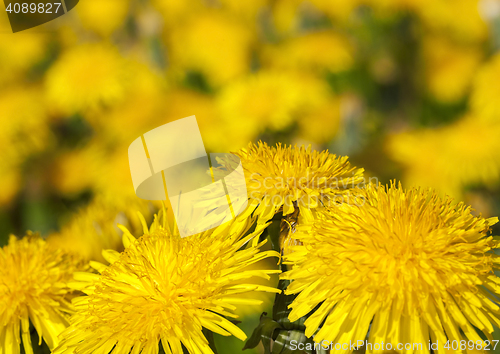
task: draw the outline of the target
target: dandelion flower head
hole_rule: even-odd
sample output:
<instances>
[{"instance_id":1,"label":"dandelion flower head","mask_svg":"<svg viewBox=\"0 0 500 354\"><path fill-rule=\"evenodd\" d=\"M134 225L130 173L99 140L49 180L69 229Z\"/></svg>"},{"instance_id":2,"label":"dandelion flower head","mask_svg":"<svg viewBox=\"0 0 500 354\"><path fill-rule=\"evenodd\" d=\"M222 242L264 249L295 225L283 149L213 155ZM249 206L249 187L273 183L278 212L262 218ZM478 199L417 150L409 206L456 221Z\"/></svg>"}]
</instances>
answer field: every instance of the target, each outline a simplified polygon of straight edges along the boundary
<instances>
[{"instance_id":1,"label":"dandelion flower head","mask_svg":"<svg viewBox=\"0 0 500 354\"><path fill-rule=\"evenodd\" d=\"M280 210L286 215L293 213L297 206L300 210L303 216L310 215L313 208L335 201L335 198L357 187L358 184L363 182L363 170L352 166L346 156L337 156L326 151L319 152L311 149L311 147L283 146L279 144L275 147L271 147L265 143L260 142L256 145L252 143L247 148L234 153L241 158L246 180L247 190L250 200L247 212L253 212L264 222L269 220Z\"/></svg>"},{"instance_id":2,"label":"dandelion flower head","mask_svg":"<svg viewBox=\"0 0 500 354\"><path fill-rule=\"evenodd\" d=\"M0 354L11 354L20 353L21 337L25 354L33 354L30 332L30 321L39 335L39 346L44 339L50 350L58 344L58 336L69 324L68 320L73 308L70 302L74 291L68 287L66 283L71 280L75 271L85 269L82 261L78 258L67 254L60 250L53 248L37 235L29 233L26 237L21 239L11 236L7 245L0 249Z\"/></svg>"},{"instance_id":3,"label":"dandelion flower head","mask_svg":"<svg viewBox=\"0 0 500 354\"><path fill-rule=\"evenodd\" d=\"M103 106L108 106L122 100L131 84L131 80L128 74L128 62L120 54L117 49L109 45L93 44L85 44L65 51L50 69L46 77L46 88L49 101L65 113L70 114L78 112L94 111Z\"/></svg>"},{"instance_id":4,"label":"dandelion flower head","mask_svg":"<svg viewBox=\"0 0 500 354\"><path fill-rule=\"evenodd\" d=\"M235 305L260 304L260 301L237 296L252 291L280 292L279 290L261 285L251 284L248 279L255 276L269 279L269 274L278 273L278 270L241 270L247 266L266 258L279 255L274 251L259 252L259 248L264 242L239 250L243 245L262 232L262 227L245 237L243 232L232 232L234 224L228 223L198 235L182 238L176 233L171 233L165 223L156 218L149 231L144 221L144 235L136 239L124 229L125 252L107 251L103 254L111 264L107 266L94 262L90 263L100 274L84 273L77 274L74 286L88 295L74 300L79 311L72 319L72 324L62 335L62 343L53 353L130 353L158 353L160 340L165 353L183 354L182 345L191 353L212 353L201 327L225 336L233 335L243 340L247 337L244 332L225 317L234 318ZM249 220L245 232L252 225ZM247 278L245 284L240 281Z\"/></svg>"},{"instance_id":5,"label":"dandelion flower head","mask_svg":"<svg viewBox=\"0 0 500 354\"><path fill-rule=\"evenodd\" d=\"M293 236L304 244L294 246L294 251L285 257L285 263L295 265L292 270L283 274L281 278L293 280L286 293L299 294L292 304L289 319L293 322L318 307L305 322L307 337L317 332L314 341L326 340L343 343L365 339L369 331L368 341L372 343L392 343L394 349L400 343L420 343L427 349L429 340L441 343L464 340L481 341L478 330L491 339L493 324L500 326L499 308L495 300L500 292L500 281L494 273L500 263L492 250L500 246L488 233L490 226L497 222L497 218L486 219L471 215L471 209L462 203L454 204L451 199L441 199L433 190L417 189L405 190L393 184L389 187L370 185L366 190L364 205L347 205L326 211L311 225L299 225Z\"/></svg>"},{"instance_id":6,"label":"dandelion flower head","mask_svg":"<svg viewBox=\"0 0 500 354\"><path fill-rule=\"evenodd\" d=\"M464 187L479 183L487 185L494 185L500 179L500 157L495 153L500 147L500 122L489 122L481 120L475 115L468 115L451 124L435 129L424 129L396 134L388 140L389 154L405 167L405 179L408 184L435 188L440 191L457 198L462 197Z\"/></svg>"}]
</instances>

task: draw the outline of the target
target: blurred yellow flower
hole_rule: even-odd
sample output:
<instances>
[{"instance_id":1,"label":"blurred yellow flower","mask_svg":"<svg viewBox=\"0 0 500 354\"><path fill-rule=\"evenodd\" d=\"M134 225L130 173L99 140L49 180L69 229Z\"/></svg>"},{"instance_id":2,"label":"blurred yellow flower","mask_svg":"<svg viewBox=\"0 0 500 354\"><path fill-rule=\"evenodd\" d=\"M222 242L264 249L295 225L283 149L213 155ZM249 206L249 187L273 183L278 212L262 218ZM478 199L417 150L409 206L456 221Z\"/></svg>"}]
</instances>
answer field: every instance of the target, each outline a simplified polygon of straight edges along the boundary
<instances>
[{"instance_id":1,"label":"blurred yellow flower","mask_svg":"<svg viewBox=\"0 0 500 354\"><path fill-rule=\"evenodd\" d=\"M118 105L114 105L108 109L90 113L85 116L86 120L91 124L95 132L94 138L99 142L112 146L123 145L128 145L139 135L145 132L165 123L165 110L169 107L165 102L168 98L165 94L165 83L157 72L153 71L144 64L135 61L129 63L128 67L130 80L130 86L127 90L126 95L126 99Z\"/></svg>"},{"instance_id":2,"label":"blurred yellow flower","mask_svg":"<svg viewBox=\"0 0 500 354\"><path fill-rule=\"evenodd\" d=\"M279 270L246 270L241 269L263 259L280 256L276 251L259 251L264 242L241 249L244 245L261 234L265 226L259 227L247 236L243 236L252 224L248 218L243 232L235 232L229 223L200 234L182 238L177 234L172 234L161 219L156 218L149 231L144 224L144 235L137 240L128 232L124 233L125 252L108 251L103 254L111 264L107 266L95 262L90 264L101 274L79 273L73 286L87 294L73 301L79 311L71 320L71 327L61 335L62 341L59 347L55 349L54 354L71 353L94 353L97 349L103 353L111 351L127 353L158 353L159 341L167 353L183 354L183 345L189 353L213 353L202 332L202 327L224 336L233 335L242 340L246 339L245 333L226 318L237 318L233 312L237 305L260 304L260 301L237 296L252 291L281 292L275 288L253 284L249 279L253 277L269 278L269 274L277 274Z\"/></svg>"},{"instance_id":3,"label":"blurred yellow flower","mask_svg":"<svg viewBox=\"0 0 500 354\"><path fill-rule=\"evenodd\" d=\"M86 0L88 1L83 1L75 8L79 18L84 28L92 30L102 36L107 37L123 25L128 13L130 4L130 0L110 0L102 1L96 0L92 1Z\"/></svg>"},{"instance_id":4,"label":"blurred yellow flower","mask_svg":"<svg viewBox=\"0 0 500 354\"><path fill-rule=\"evenodd\" d=\"M416 2L416 13L421 19L424 25L430 29L443 32L453 36L455 39L464 41L479 42L483 41L487 38L488 32L488 27L486 22L481 16L479 9L479 0L424 0Z\"/></svg>"},{"instance_id":5,"label":"blurred yellow flower","mask_svg":"<svg viewBox=\"0 0 500 354\"><path fill-rule=\"evenodd\" d=\"M294 69L322 71L327 70L334 72L342 71L350 68L353 63L353 50L352 46L346 38L333 31L321 30L323 31L310 32L297 36L291 38L283 43L276 45L268 45L265 49L263 56L263 62L268 66L279 69Z\"/></svg>"},{"instance_id":6,"label":"blurred yellow flower","mask_svg":"<svg viewBox=\"0 0 500 354\"><path fill-rule=\"evenodd\" d=\"M179 25L183 24L186 20L186 19L199 11L204 8L204 0L192 0L188 2L184 0L152 0L151 3L156 10L161 14L164 20L165 28L167 30L171 30L172 26Z\"/></svg>"},{"instance_id":7,"label":"blurred yellow flower","mask_svg":"<svg viewBox=\"0 0 500 354\"><path fill-rule=\"evenodd\" d=\"M52 187L58 192L68 196L77 195L87 189L91 189L95 180L97 171L95 151L91 148L82 148L63 152L58 156L54 157L53 163L51 165L48 173Z\"/></svg>"},{"instance_id":8,"label":"blurred yellow flower","mask_svg":"<svg viewBox=\"0 0 500 354\"><path fill-rule=\"evenodd\" d=\"M163 103L166 108L166 112L164 116L164 123L193 115L196 115L197 121L201 131L203 132L203 140L207 151L229 151L241 148L243 144L256 138L258 128L257 126L258 122L252 121L243 121L239 119L233 119L223 120L219 114L214 95L208 95L196 91L184 89L175 89L168 92L165 96Z\"/></svg>"},{"instance_id":9,"label":"blurred yellow flower","mask_svg":"<svg viewBox=\"0 0 500 354\"><path fill-rule=\"evenodd\" d=\"M252 28L257 26L259 21L259 17L266 8L270 1L266 0L242 1L238 0L220 0L221 4L225 10L243 20L247 25L252 27Z\"/></svg>"},{"instance_id":10,"label":"blurred yellow flower","mask_svg":"<svg viewBox=\"0 0 500 354\"><path fill-rule=\"evenodd\" d=\"M317 9L321 11L330 17L337 22L346 22L350 19L353 12L361 5L367 1L361 0L347 0L337 1L333 2L329 0L309 0L310 3L314 5Z\"/></svg>"},{"instance_id":11,"label":"blurred yellow flower","mask_svg":"<svg viewBox=\"0 0 500 354\"><path fill-rule=\"evenodd\" d=\"M131 83L127 59L121 56L117 49L107 44L88 44L72 47L62 54L48 72L45 81L47 93L47 97L51 103L67 114L90 111L114 104L123 100L126 92Z\"/></svg>"},{"instance_id":12,"label":"blurred yellow flower","mask_svg":"<svg viewBox=\"0 0 500 354\"><path fill-rule=\"evenodd\" d=\"M275 130L279 130L290 126L296 116L322 104L330 94L328 86L324 81L315 76L302 73L272 70L268 71L260 71L255 74L225 86L217 99L221 118L228 122L236 119L244 125L245 129L252 129L255 134L260 132L269 127Z\"/></svg>"},{"instance_id":13,"label":"blurred yellow flower","mask_svg":"<svg viewBox=\"0 0 500 354\"><path fill-rule=\"evenodd\" d=\"M10 162L14 164L20 164L29 156L33 153L42 151L46 147L52 143L53 137L48 126L49 120L41 89L35 86L14 86L0 92L0 151L2 151L2 160Z\"/></svg>"},{"instance_id":14,"label":"blurred yellow flower","mask_svg":"<svg viewBox=\"0 0 500 354\"><path fill-rule=\"evenodd\" d=\"M139 230L140 223L138 218L130 210L135 210L139 211L149 219L151 218L151 211L148 205L148 202L137 198L127 200L127 208L122 208L115 203L112 199L101 196L97 196L89 204L78 211L62 226L61 230L48 236L47 242L57 248L63 250L67 253L76 255L86 260L104 261L102 254L102 250L111 249L119 251L123 250L122 243L122 231L118 228L118 224L124 225L133 230Z\"/></svg>"},{"instance_id":15,"label":"blurred yellow flower","mask_svg":"<svg viewBox=\"0 0 500 354\"><path fill-rule=\"evenodd\" d=\"M477 74L474 82L470 100L471 106L478 118L484 119L492 121L500 122L500 103L498 98L500 97L500 82L498 79L500 76L500 54L496 54L483 66Z\"/></svg>"},{"instance_id":16,"label":"blurred yellow flower","mask_svg":"<svg viewBox=\"0 0 500 354\"><path fill-rule=\"evenodd\" d=\"M17 76L29 69L35 64L42 60L47 55L46 50L48 43L48 37L46 33L34 32L23 32L14 34L1 31L0 34L0 88L17 78Z\"/></svg>"},{"instance_id":17,"label":"blurred yellow flower","mask_svg":"<svg viewBox=\"0 0 500 354\"><path fill-rule=\"evenodd\" d=\"M338 132L341 121L341 112L342 98L332 96L321 105L298 116L298 137L307 141L318 144L325 143L331 140L336 134Z\"/></svg>"},{"instance_id":18,"label":"blurred yellow flower","mask_svg":"<svg viewBox=\"0 0 500 354\"><path fill-rule=\"evenodd\" d=\"M250 71L251 45L254 40L254 34L245 26L227 14L216 10L207 11L192 16L184 23L180 24L173 29L169 35L169 58L173 66L183 70L198 71L206 76L210 84L218 86Z\"/></svg>"},{"instance_id":19,"label":"blurred yellow flower","mask_svg":"<svg viewBox=\"0 0 500 354\"><path fill-rule=\"evenodd\" d=\"M29 233L24 238L18 239L14 236L10 237L8 245L0 249L0 339L0 354L20 353L21 337L25 354L33 354L30 330L30 321L39 336L39 346L44 341L51 350L59 343L58 336L68 325L69 314L73 312L73 308L70 302L74 292L65 283L72 279L74 271L86 269L79 257L71 256L49 245L38 235Z\"/></svg>"},{"instance_id":20,"label":"blurred yellow flower","mask_svg":"<svg viewBox=\"0 0 500 354\"><path fill-rule=\"evenodd\" d=\"M128 155L128 145L120 146L115 149L107 151L99 156L98 167L98 173L94 183L94 188L96 193L114 199L117 205L124 207L127 205L127 200L137 197L134 190L131 176Z\"/></svg>"},{"instance_id":21,"label":"blurred yellow flower","mask_svg":"<svg viewBox=\"0 0 500 354\"><path fill-rule=\"evenodd\" d=\"M460 45L442 36L428 35L424 38L423 45L423 64L425 68L425 77L428 88L432 95L437 99L444 102L451 102L459 100L463 98L470 86L472 80L475 75L483 56L482 52L478 46Z\"/></svg>"},{"instance_id":22,"label":"blurred yellow flower","mask_svg":"<svg viewBox=\"0 0 500 354\"><path fill-rule=\"evenodd\" d=\"M21 185L21 181L22 177L20 172L16 165L11 165L1 161L0 166L0 186L2 186L2 193L0 193L0 207L9 205L13 199L17 194Z\"/></svg>"},{"instance_id":23,"label":"blurred yellow flower","mask_svg":"<svg viewBox=\"0 0 500 354\"><path fill-rule=\"evenodd\" d=\"M379 15L382 15L393 12L393 11L410 10L414 11L416 7L418 7L423 0L361 0L361 2L372 7L376 10Z\"/></svg>"},{"instance_id":24,"label":"blurred yellow flower","mask_svg":"<svg viewBox=\"0 0 500 354\"><path fill-rule=\"evenodd\" d=\"M129 199L136 198L131 177L128 156L128 143L125 145L107 146L104 139L96 138L87 144L84 148L74 150L66 151L60 154L51 166L49 175L50 175L52 186L61 193L77 195L89 188L96 194L103 197L109 197L114 201L114 205L126 208Z\"/></svg>"},{"instance_id":25,"label":"blurred yellow flower","mask_svg":"<svg viewBox=\"0 0 500 354\"><path fill-rule=\"evenodd\" d=\"M49 118L46 111L46 107L42 97L42 92L39 87L27 86L13 86L8 89L0 90L0 149L1 153L0 162L0 184L2 188L0 195L0 206L8 205L16 195L22 183L22 169L26 160L54 144L54 137L49 127Z\"/></svg>"},{"instance_id":26,"label":"blurred yellow flower","mask_svg":"<svg viewBox=\"0 0 500 354\"><path fill-rule=\"evenodd\" d=\"M272 5L272 16L273 24L278 33L283 34L290 32L292 33L298 29L300 20L299 16L300 16L299 8L302 2L301 0L278 0L271 3Z\"/></svg>"},{"instance_id":27,"label":"blurred yellow flower","mask_svg":"<svg viewBox=\"0 0 500 354\"><path fill-rule=\"evenodd\" d=\"M290 321L295 321L313 311L305 322L307 338L313 336L315 342L346 343L367 339L372 344L390 343L394 349L401 343L420 343L422 350L397 350L398 353L426 352L429 340L440 342L440 349L447 342L466 340L483 343L480 332L492 341L493 325L500 326L500 307L494 302L500 291L500 280L493 271L499 268L498 258L492 251L500 246L489 234L490 227L498 222L498 218L485 219L471 215L471 208L461 203L456 205L450 198L440 199L435 191L419 189L403 190L401 186L392 185L388 187L372 185L366 188L365 202L361 205L352 204L326 211L313 224L301 224L291 236L304 244L291 246L292 252L284 257L284 264L294 264L293 270L282 274L279 278L292 280L284 294L299 294L291 305Z\"/></svg>"},{"instance_id":28,"label":"blurred yellow flower","mask_svg":"<svg viewBox=\"0 0 500 354\"><path fill-rule=\"evenodd\" d=\"M500 175L500 156L496 152L500 150L500 123L486 123L473 116L467 116L449 125L434 129L426 129L401 133L391 136L388 141L388 153L405 168L405 180L408 185L417 186L433 187L439 191L458 198L462 197L463 188L472 184L483 183L487 185L498 182Z\"/></svg>"}]
</instances>

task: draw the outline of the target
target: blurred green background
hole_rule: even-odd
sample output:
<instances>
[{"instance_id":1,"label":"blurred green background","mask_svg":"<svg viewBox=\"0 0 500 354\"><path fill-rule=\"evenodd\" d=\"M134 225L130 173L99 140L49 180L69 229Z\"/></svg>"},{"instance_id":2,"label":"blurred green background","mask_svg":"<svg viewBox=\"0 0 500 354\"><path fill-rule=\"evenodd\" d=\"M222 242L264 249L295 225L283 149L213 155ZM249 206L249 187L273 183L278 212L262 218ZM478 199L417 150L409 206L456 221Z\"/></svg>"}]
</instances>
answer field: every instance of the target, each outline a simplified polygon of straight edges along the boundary
<instances>
[{"instance_id":1,"label":"blurred green background","mask_svg":"<svg viewBox=\"0 0 500 354\"><path fill-rule=\"evenodd\" d=\"M176 119L196 115L208 152L231 152L259 139L271 143L304 144L348 156L356 164L383 183L399 178L407 188L413 185L432 187L470 205L486 217L500 214L500 0L249 0L81 0L74 11L47 24L15 34L0 32L0 244L4 245L10 232L20 236L31 229L90 259L99 259L102 248L120 248L120 235L115 223L137 227L136 209L150 216L155 206L135 197L128 166L127 145L144 132ZM244 310L242 328L250 334L263 310L271 311L272 297L260 308ZM235 338L219 339L222 354L238 352L244 344ZM5 28L7 19L0 15L0 28Z\"/></svg>"}]
</instances>

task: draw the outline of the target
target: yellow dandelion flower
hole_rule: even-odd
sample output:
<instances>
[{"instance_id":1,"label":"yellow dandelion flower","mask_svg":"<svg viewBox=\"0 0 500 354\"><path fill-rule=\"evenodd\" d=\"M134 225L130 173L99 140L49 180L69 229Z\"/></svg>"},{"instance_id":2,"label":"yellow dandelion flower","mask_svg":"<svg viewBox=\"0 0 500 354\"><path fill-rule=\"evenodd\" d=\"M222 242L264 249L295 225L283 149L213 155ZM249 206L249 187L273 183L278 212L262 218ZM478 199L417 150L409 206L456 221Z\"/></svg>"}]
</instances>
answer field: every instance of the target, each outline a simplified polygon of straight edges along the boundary
<instances>
[{"instance_id":1,"label":"yellow dandelion flower","mask_svg":"<svg viewBox=\"0 0 500 354\"><path fill-rule=\"evenodd\" d=\"M383 12L398 11L404 10L409 11L407 10L413 11L419 4L419 0L363 0L359 1L374 8L379 14L383 14ZM423 0L420 2L425 1Z\"/></svg>"},{"instance_id":2,"label":"yellow dandelion flower","mask_svg":"<svg viewBox=\"0 0 500 354\"><path fill-rule=\"evenodd\" d=\"M365 0L347 0L335 3L335 6L332 6L332 3L328 0L310 0L310 3L314 5L317 9L324 13L333 19L334 21L342 23L349 21L353 12L361 5L367 1Z\"/></svg>"},{"instance_id":3,"label":"yellow dandelion flower","mask_svg":"<svg viewBox=\"0 0 500 354\"><path fill-rule=\"evenodd\" d=\"M65 113L70 114L83 111L92 111L104 106L110 105L123 99L128 88L131 84L131 79L128 72L128 63L113 46L104 44L84 44L79 46L73 47L64 53L49 70L46 76L46 87L48 100Z\"/></svg>"},{"instance_id":4,"label":"yellow dandelion flower","mask_svg":"<svg viewBox=\"0 0 500 354\"><path fill-rule=\"evenodd\" d=\"M54 189L60 193L67 195L75 195L91 188L96 177L96 153L92 146L85 148L61 152L59 156L55 157L48 173L50 177L51 184Z\"/></svg>"},{"instance_id":5,"label":"yellow dandelion flower","mask_svg":"<svg viewBox=\"0 0 500 354\"><path fill-rule=\"evenodd\" d=\"M18 75L24 72L45 57L47 45L49 37L45 33L29 32L22 32L14 34L10 33L10 28L4 32L0 30L0 86L1 86L16 79Z\"/></svg>"},{"instance_id":6,"label":"yellow dandelion flower","mask_svg":"<svg viewBox=\"0 0 500 354\"><path fill-rule=\"evenodd\" d=\"M125 208L127 201L137 198L133 186L131 175L127 149L128 145L118 147L112 151L108 151L104 154L99 154L98 169L99 173L94 181L94 189L97 194L105 196L111 199L115 198L117 205L122 204ZM130 186L130 188L123 188L123 186ZM125 203L121 204L121 201L126 201Z\"/></svg>"},{"instance_id":7,"label":"yellow dandelion flower","mask_svg":"<svg viewBox=\"0 0 500 354\"><path fill-rule=\"evenodd\" d=\"M469 88L479 66L482 58L482 53L479 47L467 45L461 45L454 43L447 38L436 36L425 36L423 44L423 61L425 68L425 78L429 91L439 100L445 102L452 102L463 98Z\"/></svg>"},{"instance_id":8,"label":"yellow dandelion flower","mask_svg":"<svg viewBox=\"0 0 500 354\"><path fill-rule=\"evenodd\" d=\"M290 321L294 321L316 309L305 322L307 337L315 335L314 340L341 343L364 341L368 333L368 342L373 344L390 343L394 349L400 344L419 344L423 346L418 352L428 352L429 340L440 342L440 353L447 341L468 340L483 343L478 331L490 338L494 325L500 326L500 310L495 297L500 294L500 280L494 273L500 262L492 250L500 246L488 233L490 226L498 222L497 218L486 219L471 215L471 208L462 203L456 204L450 199L440 199L434 191L421 189L404 190L394 184L389 187L370 185L366 190L364 203L346 205L326 211L314 223L299 225L293 236L304 245L292 246L295 251L285 257L284 264L293 264L294 268L280 276L292 281L285 293L298 295L291 305ZM399 347L397 352L404 353L414 352Z\"/></svg>"},{"instance_id":9,"label":"yellow dandelion flower","mask_svg":"<svg viewBox=\"0 0 500 354\"><path fill-rule=\"evenodd\" d=\"M224 8L225 9L232 14L236 15L237 17L244 20L248 26L254 26L258 21L258 17L266 7L269 1L265 0L257 0L248 2L236 0L221 0L221 3Z\"/></svg>"},{"instance_id":10,"label":"yellow dandelion flower","mask_svg":"<svg viewBox=\"0 0 500 354\"><path fill-rule=\"evenodd\" d=\"M41 345L43 339L50 349L54 348L58 343L58 336L68 325L69 314L74 311L70 302L73 292L65 283L71 279L75 271L84 270L83 263L77 258L66 254L60 250L53 248L37 235L29 233L22 239L18 239L14 236L10 237L8 245L0 249L0 354L11 354L20 353L21 337L25 353L33 354L30 332L30 321L38 333Z\"/></svg>"},{"instance_id":11,"label":"yellow dandelion flower","mask_svg":"<svg viewBox=\"0 0 500 354\"><path fill-rule=\"evenodd\" d=\"M496 54L480 69L476 76L473 86L470 100L472 109L478 116L478 118L494 121L500 121L500 104L498 100L500 96L500 84L497 79L500 75L500 54Z\"/></svg>"},{"instance_id":12,"label":"yellow dandelion flower","mask_svg":"<svg viewBox=\"0 0 500 354\"><path fill-rule=\"evenodd\" d=\"M126 248L123 253L108 251L103 254L111 264L107 266L97 263L91 263L101 274L80 273L74 286L88 295L78 298L74 302L79 311L71 320L71 326L61 335L62 343L53 353L107 353L112 350L117 353L158 353L160 340L166 353L183 354L182 344L190 353L213 353L202 332L202 327L225 336L234 335L243 340L247 337L245 333L225 317L236 317L233 313L236 304L259 304L259 301L237 297L252 290L280 292L274 288L249 283L241 284L241 280L256 276L268 279L270 274L277 274L278 270L255 270L245 271L241 269L263 259L279 255L274 251L260 252L259 248L266 242L241 248L264 230L261 226L246 237L243 232L235 232L230 222L209 231L185 238L173 233L157 218L149 230L144 222L144 235L137 239L125 231L123 242ZM246 232L253 221L246 218Z\"/></svg>"},{"instance_id":13,"label":"yellow dandelion flower","mask_svg":"<svg viewBox=\"0 0 500 354\"><path fill-rule=\"evenodd\" d=\"M110 36L114 31L124 24L129 8L129 1L119 0L108 0L104 2L100 1L87 1L83 2L76 7L76 12L84 28L94 31L100 35L106 37Z\"/></svg>"},{"instance_id":14,"label":"yellow dandelion flower","mask_svg":"<svg viewBox=\"0 0 500 354\"><path fill-rule=\"evenodd\" d=\"M104 196L116 201L115 205L121 205L125 208L128 201L137 197L132 186L127 150L128 145L119 145L114 148L107 147L103 138L97 136L81 150L65 151L55 160L51 166L50 176L53 187L60 192L64 193L73 194L80 193L86 189L90 189L97 195ZM123 186L130 186L130 188L123 188Z\"/></svg>"},{"instance_id":15,"label":"yellow dandelion flower","mask_svg":"<svg viewBox=\"0 0 500 354\"><path fill-rule=\"evenodd\" d=\"M0 92L0 130L0 149L2 152L2 159L15 164L18 164L33 153L42 151L45 147L51 143L53 138L48 125L48 117L45 105L42 98L42 93L39 87L21 86L19 87L12 87L5 91Z\"/></svg>"},{"instance_id":16,"label":"yellow dandelion flower","mask_svg":"<svg viewBox=\"0 0 500 354\"><path fill-rule=\"evenodd\" d=\"M392 158L402 164L405 170L405 180L409 185L431 187L455 197L462 197L463 189L470 185L479 183L491 186L495 184L500 177L500 156L494 152L500 150L500 123L485 122L473 116L467 116L449 125L435 129L426 129L396 134L388 140L388 151Z\"/></svg>"},{"instance_id":17,"label":"yellow dandelion flower","mask_svg":"<svg viewBox=\"0 0 500 354\"><path fill-rule=\"evenodd\" d=\"M225 86L217 98L219 111L223 119L228 122L233 121L238 117L238 122L246 128L251 125L255 131L259 132L267 127L278 130L283 129L290 125L299 114L309 111L323 104L330 96L330 91L325 81L315 76L302 73L277 71L278 70L264 70Z\"/></svg>"},{"instance_id":18,"label":"yellow dandelion flower","mask_svg":"<svg viewBox=\"0 0 500 354\"><path fill-rule=\"evenodd\" d=\"M339 131L342 116L341 113L343 99L332 96L323 104L300 115L297 122L299 127L298 134L300 138L316 143L325 143L331 140Z\"/></svg>"},{"instance_id":19,"label":"yellow dandelion flower","mask_svg":"<svg viewBox=\"0 0 500 354\"><path fill-rule=\"evenodd\" d=\"M166 105L164 91L163 93L164 81L158 73L154 72L144 64L137 62L132 62L129 66L129 71L131 78L131 86L127 93L127 99L110 109L86 116L87 121L91 124L96 133L96 138L101 141L105 141L114 146L121 144L127 145L136 138L138 132L143 132L148 131L164 123L165 119L164 113ZM185 116L192 115L192 111ZM136 118L141 116L141 120Z\"/></svg>"},{"instance_id":20,"label":"yellow dandelion flower","mask_svg":"<svg viewBox=\"0 0 500 354\"><path fill-rule=\"evenodd\" d=\"M74 214L69 221L62 226L60 231L49 235L47 239L48 243L71 254L75 254L86 260L104 261L102 254L102 250L111 249L120 251L124 249L121 242L122 236L122 231L118 228L118 224L126 225L136 231L140 226L136 220L136 216L131 214L129 210L140 210L147 218L151 218L152 213L149 209L148 202L135 198L124 201L109 200L109 198L99 195L86 206ZM126 205L119 205L122 203Z\"/></svg>"},{"instance_id":21,"label":"yellow dandelion flower","mask_svg":"<svg viewBox=\"0 0 500 354\"><path fill-rule=\"evenodd\" d=\"M193 0L189 2L182 0L171 0L167 1L161 0L152 0L151 3L155 9L159 12L164 20L164 24L166 29L170 30L173 25L178 25L183 23L191 15L200 11L204 9L205 7L203 0Z\"/></svg>"},{"instance_id":22,"label":"yellow dandelion flower","mask_svg":"<svg viewBox=\"0 0 500 354\"><path fill-rule=\"evenodd\" d=\"M451 6L449 0L433 0L413 1L415 5L415 10L425 26L434 31L446 33L459 40L473 42L480 42L485 40L488 35L488 24L481 16L479 8L479 0L469 0L457 1Z\"/></svg>"},{"instance_id":23,"label":"yellow dandelion flower","mask_svg":"<svg viewBox=\"0 0 500 354\"><path fill-rule=\"evenodd\" d=\"M216 101L213 95L209 95L190 90L182 89L176 89L168 92L163 99L162 103L166 108L166 113L162 116L163 122L176 120L180 117L187 117L196 112L196 117L201 131L204 131L203 141L208 151L229 151L241 148L241 141L251 141L257 137L259 128L258 122L252 121L244 121L235 119L229 120L223 120L218 113ZM227 139L228 135L233 138Z\"/></svg>"},{"instance_id":24,"label":"yellow dandelion flower","mask_svg":"<svg viewBox=\"0 0 500 354\"><path fill-rule=\"evenodd\" d=\"M2 193L0 193L0 206L6 206L11 202L18 192L21 184L21 171L15 166L9 165L11 164L0 163L0 184L2 187Z\"/></svg>"},{"instance_id":25,"label":"yellow dandelion flower","mask_svg":"<svg viewBox=\"0 0 500 354\"><path fill-rule=\"evenodd\" d=\"M249 198L249 205L246 211L242 215L253 213L259 216L259 222L266 222L282 209L284 215L292 214L297 206L303 216L311 215L310 209L333 202L343 194L347 194L351 190L358 187L358 184L364 182L362 169L351 166L348 157L337 156L325 151L320 152L302 147L282 146L270 147L265 143L259 142L258 146L252 143L246 148L234 153L240 158L243 166Z\"/></svg>"},{"instance_id":26,"label":"yellow dandelion flower","mask_svg":"<svg viewBox=\"0 0 500 354\"><path fill-rule=\"evenodd\" d=\"M195 14L172 30L168 41L170 45L169 58L174 66L181 69L198 71L205 75L210 84L218 86L250 71L251 45L254 40L254 33L241 23L222 12L212 11L207 11Z\"/></svg>"},{"instance_id":27,"label":"yellow dandelion flower","mask_svg":"<svg viewBox=\"0 0 500 354\"><path fill-rule=\"evenodd\" d=\"M272 3L272 16L273 24L276 30L281 34L289 32L295 32L299 30L300 26L300 14L304 12L304 8L301 8L301 3L304 3L300 0L278 0Z\"/></svg>"},{"instance_id":28,"label":"yellow dandelion flower","mask_svg":"<svg viewBox=\"0 0 500 354\"><path fill-rule=\"evenodd\" d=\"M328 70L332 72L337 72L349 69L353 63L353 50L352 46L345 37L333 31L324 31L311 32L295 37L281 44L266 47L263 56L263 62L267 64L278 68L295 69L304 69L320 71Z\"/></svg>"}]
</instances>

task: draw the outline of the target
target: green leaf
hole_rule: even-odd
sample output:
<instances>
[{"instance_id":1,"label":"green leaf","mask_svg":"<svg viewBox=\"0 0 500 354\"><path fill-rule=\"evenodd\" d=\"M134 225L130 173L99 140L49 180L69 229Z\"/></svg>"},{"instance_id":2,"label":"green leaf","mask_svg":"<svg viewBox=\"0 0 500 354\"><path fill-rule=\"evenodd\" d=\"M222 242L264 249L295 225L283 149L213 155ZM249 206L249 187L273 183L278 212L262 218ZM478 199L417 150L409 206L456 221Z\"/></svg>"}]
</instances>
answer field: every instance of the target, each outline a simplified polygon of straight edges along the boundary
<instances>
[{"instance_id":1,"label":"green leaf","mask_svg":"<svg viewBox=\"0 0 500 354\"><path fill-rule=\"evenodd\" d=\"M264 325L262 329L262 333L261 335L264 348L266 354L270 354L271 345L271 341L272 341L274 337L274 333L276 329L281 328L280 324L276 322L273 320L269 319Z\"/></svg>"},{"instance_id":2,"label":"green leaf","mask_svg":"<svg viewBox=\"0 0 500 354\"><path fill-rule=\"evenodd\" d=\"M266 317L267 313L264 312L261 317L259 325L255 329L250 337L244 345L243 350L254 348L262 341L264 348L266 354L270 354L270 346L275 330L281 327L279 323L268 317Z\"/></svg>"}]
</instances>

